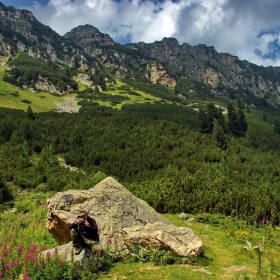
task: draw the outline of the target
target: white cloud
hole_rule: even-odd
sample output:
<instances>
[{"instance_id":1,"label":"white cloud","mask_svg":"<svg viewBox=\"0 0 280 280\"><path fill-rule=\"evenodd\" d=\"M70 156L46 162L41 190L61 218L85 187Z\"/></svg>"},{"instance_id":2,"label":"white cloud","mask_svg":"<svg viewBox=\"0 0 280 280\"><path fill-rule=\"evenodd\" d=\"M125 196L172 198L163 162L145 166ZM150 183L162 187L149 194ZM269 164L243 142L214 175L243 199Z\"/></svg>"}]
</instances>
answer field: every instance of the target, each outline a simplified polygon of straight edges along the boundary
<instances>
[{"instance_id":1,"label":"white cloud","mask_svg":"<svg viewBox=\"0 0 280 280\"><path fill-rule=\"evenodd\" d=\"M98 28L101 32L109 34L116 41L122 41L127 37L133 42L143 41L148 43L160 40L164 37L173 37L178 39L179 43L187 43L191 45L203 44L214 46L218 52L226 52L257 64L268 65L280 65L280 56L273 59L265 59L254 52L257 48L263 55L271 52L270 43L279 36L279 32L269 33L272 29L279 28L280 24L279 20L280 0L274 0L265 1L259 0L182 0L175 3L170 0L166 0L156 4L152 1L130 0L115 1L111 0L50 0L46 6L41 6L37 4L27 8L33 12L37 19L49 26L62 35L79 25L90 24Z\"/></svg>"}]
</instances>

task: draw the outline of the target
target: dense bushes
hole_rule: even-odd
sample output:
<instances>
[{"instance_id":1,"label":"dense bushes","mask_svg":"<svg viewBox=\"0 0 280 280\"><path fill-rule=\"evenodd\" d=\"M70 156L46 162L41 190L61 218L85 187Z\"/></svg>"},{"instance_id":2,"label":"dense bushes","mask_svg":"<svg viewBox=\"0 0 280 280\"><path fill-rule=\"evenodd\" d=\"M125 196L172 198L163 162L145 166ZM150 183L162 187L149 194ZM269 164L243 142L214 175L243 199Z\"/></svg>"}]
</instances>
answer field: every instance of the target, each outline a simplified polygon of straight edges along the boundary
<instances>
[{"instance_id":1,"label":"dense bushes","mask_svg":"<svg viewBox=\"0 0 280 280\"><path fill-rule=\"evenodd\" d=\"M31 57L26 53L22 52L15 58L11 61L10 65L13 66L9 72L10 75L3 78L6 81L21 87L24 85L33 87L35 82L39 80L46 80L54 85L62 91L70 87L74 90L77 90L78 87L76 82L69 76L69 68L64 69L60 68L57 64L49 60L48 62L39 59L35 59Z\"/></svg>"},{"instance_id":2,"label":"dense bushes","mask_svg":"<svg viewBox=\"0 0 280 280\"><path fill-rule=\"evenodd\" d=\"M24 117L20 114L1 113L0 130L1 145L0 150L0 167L3 172L3 182L26 189L30 188L42 191L58 191L70 189L91 187L106 176L113 176L138 196L144 199L160 212L178 212L182 211L197 213L203 211L211 213L221 213L227 215L238 215L251 222L266 218L276 224L280 223L279 212L279 183L277 179L279 175L279 154L280 140L271 127L261 122L251 123L246 137L235 138L228 135L222 139L220 134L223 126L227 127L228 118L218 121L220 114L212 105L208 106L209 113L214 109L214 126L212 134L200 134L199 129L199 120L197 112L187 107L164 104L151 106L147 104L127 106L121 111L99 106L95 102L82 101L83 107L78 114L57 113L53 112L36 114L31 119L26 112ZM60 157L65 159L67 164L77 167L77 171L73 172L63 166ZM253 131L261 127L263 136ZM220 125L221 131L216 129Z\"/></svg>"}]
</instances>

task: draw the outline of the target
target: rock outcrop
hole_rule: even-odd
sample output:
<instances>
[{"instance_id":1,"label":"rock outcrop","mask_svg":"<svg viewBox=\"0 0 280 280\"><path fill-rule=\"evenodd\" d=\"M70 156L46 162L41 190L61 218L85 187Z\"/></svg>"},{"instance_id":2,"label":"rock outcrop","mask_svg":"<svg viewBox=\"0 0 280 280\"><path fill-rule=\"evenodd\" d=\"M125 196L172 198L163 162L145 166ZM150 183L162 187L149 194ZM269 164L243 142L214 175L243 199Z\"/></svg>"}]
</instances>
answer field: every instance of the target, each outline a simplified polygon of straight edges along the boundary
<instances>
[{"instance_id":1,"label":"rock outcrop","mask_svg":"<svg viewBox=\"0 0 280 280\"><path fill-rule=\"evenodd\" d=\"M176 79L171 76L166 70L161 63L152 63L151 65L147 65L147 70L148 74L146 75L149 80L153 83L155 84L157 83L170 86L173 87L175 87L177 83L176 84Z\"/></svg>"},{"instance_id":2,"label":"rock outcrop","mask_svg":"<svg viewBox=\"0 0 280 280\"><path fill-rule=\"evenodd\" d=\"M144 201L136 197L123 186L111 177L108 177L89 190L70 190L58 193L48 200L48 212L46 226L56 239L63 243L71 242L70 232L68 227L84 209L88 211L90 216L96 218L100 233L100 246L103 248L120 255L125 255L129 253L130 246L142 246L148 248L157 248L171 251L178 256L200 255L202 248L202 240L194 234L192 230L185 228L181 228L175 227L172 223L157 212Z\"/></svg>"}]
</instances>

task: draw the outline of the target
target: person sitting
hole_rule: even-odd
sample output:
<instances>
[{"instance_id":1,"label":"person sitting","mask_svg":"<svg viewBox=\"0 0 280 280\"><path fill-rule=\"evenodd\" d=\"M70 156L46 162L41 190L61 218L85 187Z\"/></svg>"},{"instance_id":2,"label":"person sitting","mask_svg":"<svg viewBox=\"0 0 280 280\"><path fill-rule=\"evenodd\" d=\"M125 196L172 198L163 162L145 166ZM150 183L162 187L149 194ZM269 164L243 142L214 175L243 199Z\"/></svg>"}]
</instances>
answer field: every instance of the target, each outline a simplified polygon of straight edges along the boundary
<instances>
[{"instance_id":1,"label":"person sitting","mask_svg":"<svg viewBox=\"0 0 280 280\"><path fill-rule=\"evenodd\" d=\"M95 220L88 215L88 212L83 212L83 213L79 215L75 221L69 226L69 228L71 232L71 236L73 243L74 251L75 255L78 255L82 250L82 248L90 248L93 252L94 250L94 246L99 243L99 237L97 224Z\"/></svg>"}]
</instances>

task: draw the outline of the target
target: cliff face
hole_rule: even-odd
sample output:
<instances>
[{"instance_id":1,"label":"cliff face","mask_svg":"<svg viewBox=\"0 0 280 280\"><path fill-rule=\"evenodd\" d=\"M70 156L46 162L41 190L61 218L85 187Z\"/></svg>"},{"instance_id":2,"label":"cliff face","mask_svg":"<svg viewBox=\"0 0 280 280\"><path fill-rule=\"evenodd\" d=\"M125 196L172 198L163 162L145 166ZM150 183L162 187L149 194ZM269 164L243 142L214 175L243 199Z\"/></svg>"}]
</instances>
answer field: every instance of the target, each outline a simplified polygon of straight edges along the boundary
<instances>
[{"instance_id":1,"label":"cliff face","mask_svg":"<svg viewBox=\"0 0 280 280\"><path fill-rule=\"evenodd\" d=\"M203 45L191 46L186 43L180 45L175 38L164 38L151 44L146 44L142 42L124 45L116 44L110 36L102 33L96 28L90 25L78 26L63 36L58 35L55 31L37 21L31 12L10 7L6 7L0 3L0 64L3 65L19 51L25 51L32 57L45 60L50 59L63 65L76 66L82 71L90 70L93 74L95 68L101 69L106 68L119 75L125 75L129 74L132 79L140 75L149 82L176 87L182 78L189 78L204 84L207 88L211 88L210 93L219 96L229 96L232 92L241 95L245 95L249 92L260 97L273 96L277 102L280 98L280 67L263 67L252 64L246 61L240 61L238 57L223 53L218 53L214 48ZM179 95L185 92L178 92Z\"/></svg>"},{"instance_id":2,"label":"cliff face","mask_svg":"<svg viewBox=\"0 0 280 280\"><path fill-rule=\"evenodd\" d=\"M141 50L144 54L153 58L164 62L181 77L190 77L208 84L212 87L212 93L219 95L224 95L224 90L229 89L237 90L246 92L248 90L252 92L256 95L263 96L268 93L274 95L278 98L280 95L279 87L280 83L280 68L276 67L271 67L267 68L254 65L246 61L240 61L238 57L223 53L219 54L213 47L208 47L205 45L191 46L187 44L180 45L176 39L172 38L165 38L161 41L157 41L150 45L141 42L137 44L137 49Z\"/></svg>"}]
</instances>

